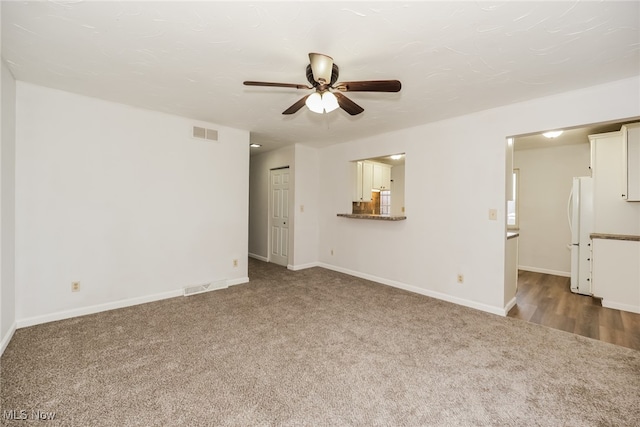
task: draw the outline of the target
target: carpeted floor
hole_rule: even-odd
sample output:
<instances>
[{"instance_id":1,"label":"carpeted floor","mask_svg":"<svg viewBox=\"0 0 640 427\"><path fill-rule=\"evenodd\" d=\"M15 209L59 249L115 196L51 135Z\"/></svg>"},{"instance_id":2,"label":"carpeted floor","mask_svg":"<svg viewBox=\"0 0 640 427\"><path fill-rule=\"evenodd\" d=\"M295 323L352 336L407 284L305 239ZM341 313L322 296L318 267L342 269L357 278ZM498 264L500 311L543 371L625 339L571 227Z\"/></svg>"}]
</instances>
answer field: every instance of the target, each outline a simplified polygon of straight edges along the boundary
<instances>
[{"instance_id":1,"label":"carpeted floor","mask_svg":"<svg viewBox=\"0 0 640 427\"><path fill-rule=\"evenodd\" d=\"M514 319L500 317L319 268L295 272L250 259L250 283L195 296L176 298L17 330L1 360L2 425L29 425L36 411L55 412L54 421L39 421L40 425L99 426L569 426L640 426L640 352ZM25 421L9 421L24 415Z\"/></svg>"}]
</instances>

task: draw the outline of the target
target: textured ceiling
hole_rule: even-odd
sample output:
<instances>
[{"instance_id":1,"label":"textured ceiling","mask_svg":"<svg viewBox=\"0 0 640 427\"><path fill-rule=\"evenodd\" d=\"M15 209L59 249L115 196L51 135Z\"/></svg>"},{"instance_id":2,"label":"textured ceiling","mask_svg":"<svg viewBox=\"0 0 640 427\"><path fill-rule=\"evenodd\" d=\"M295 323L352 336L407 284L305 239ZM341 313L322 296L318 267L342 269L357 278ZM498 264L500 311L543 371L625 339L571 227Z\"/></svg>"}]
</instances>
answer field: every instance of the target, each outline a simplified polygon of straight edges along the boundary
<instances>
[{"instance_id":1,"label":"textured ceiling","mask_svg":"<svg viewBox=\"0 0 640 427\"><path fill-rule=\"evenodd\" d=\"M297 142L321 146L388 131L640 74L640 2L625 2L365 2L156 2L60 1L2 2L2 53L16 79L86 95L249 130L252 140L270 149ZM341 110L321 116L304 109L289 117L280 113L310 91L293 89L245 87L244 79L306 84L305 72L309 51L331 55L340 69L339 81L389 79L402 80L401 93L349 93L350 98L366 110L354 118Z\"/></svg>"}]
</instances>

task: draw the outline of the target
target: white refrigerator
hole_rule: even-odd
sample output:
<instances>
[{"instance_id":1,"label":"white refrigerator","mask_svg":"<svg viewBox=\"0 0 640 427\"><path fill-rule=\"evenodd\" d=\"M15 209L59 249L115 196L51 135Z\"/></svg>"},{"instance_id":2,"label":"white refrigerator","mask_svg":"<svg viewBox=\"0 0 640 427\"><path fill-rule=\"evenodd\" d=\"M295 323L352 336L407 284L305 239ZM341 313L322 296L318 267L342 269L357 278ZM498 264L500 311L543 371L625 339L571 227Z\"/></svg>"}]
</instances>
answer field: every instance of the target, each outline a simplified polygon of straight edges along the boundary
<instances>
[{"instance_id":1,"label":"white refrigerator","mask_svg":"<svg viewBox=\"0 0 640 427\"><path fill-rule=\"evenodd\" d=\"M587 295L592 295L591 278L591 242L590 235L593 231L593 178L589 177L574 177L568 205L568 213L569 225L571 232L571 292Z\"/></svg>"}]
</instances>

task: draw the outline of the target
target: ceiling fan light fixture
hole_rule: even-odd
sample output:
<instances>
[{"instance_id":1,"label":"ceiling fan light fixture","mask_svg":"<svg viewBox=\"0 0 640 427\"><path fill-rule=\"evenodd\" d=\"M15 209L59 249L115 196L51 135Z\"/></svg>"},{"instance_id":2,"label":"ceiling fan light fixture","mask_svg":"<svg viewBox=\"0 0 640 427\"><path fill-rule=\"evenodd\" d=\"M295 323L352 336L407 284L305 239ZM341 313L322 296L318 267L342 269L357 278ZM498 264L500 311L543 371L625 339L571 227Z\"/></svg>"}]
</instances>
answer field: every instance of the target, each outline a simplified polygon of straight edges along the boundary
<instances>
[{"instance_id":1,"label":"ceiling fan light fixture","mask_svg":"<svg viewBox=\"0 0 640 427\"><path fill-rule=\"evenodd\" d=\"M316 92L307 97L307 98L305 102L306 105L312 112L322 114L324 110L321 94L317 92Z\"/></svg>"},{"instance_id":2,"label":"ceiling fan light fixture","mask_svg":"<svg viewBox=\"0 0 640 427\"><path fill-rule=\"evenodd\" d=\"M400 92L402 84L397 80L374 80L338 82L339 69L330 56L318 53L309 53L310 64L305 66L305 75L310 85L255 81L244 81L244 85L251 86L277 87L314 90L314 92L299 99L281 114L286 115L291 115L296 113L306 105L309 110L318 114L329 113L340 108L353 117L361 113L365 110L346 96L343 92Z\"/></svg>"},{"instance_id":3,"label":"ceiling fan light fixture","mask_svg":"<svg viewBox=\"0 0 640 427\"><path fill-rule=\"evenodd\" d=\"M332 71L333 67L333 58L329 57L329 56L317 53L310 53L309 55L310 63L313 75L316 82L323 84L328 84L331 80Z\"/></svg>"},{"instance_id":4,"label":"ceiling fan light fixture","mask_svg":"<svg viewBox=\"0 0 640 427\"><path fill-rule=\"evenodd\" d=\"M326 112L329 113L339 108L338 100L334 94L328 91L327 91L322 94L322 104Z\"/></svg>"},{"instance_id":5,"label":"ceiling fan light fixture","mask_svg":"<svg viewBox=\"0 0 640 427\"><path fill-rule=\"evenodd\" d=\"M320 114L325 113L329 113L339 108L338 100L334 94L328 91L321 92L316 92L312 94L306 99L305 103L312 112Z\"/></svg>"}]
</instances>

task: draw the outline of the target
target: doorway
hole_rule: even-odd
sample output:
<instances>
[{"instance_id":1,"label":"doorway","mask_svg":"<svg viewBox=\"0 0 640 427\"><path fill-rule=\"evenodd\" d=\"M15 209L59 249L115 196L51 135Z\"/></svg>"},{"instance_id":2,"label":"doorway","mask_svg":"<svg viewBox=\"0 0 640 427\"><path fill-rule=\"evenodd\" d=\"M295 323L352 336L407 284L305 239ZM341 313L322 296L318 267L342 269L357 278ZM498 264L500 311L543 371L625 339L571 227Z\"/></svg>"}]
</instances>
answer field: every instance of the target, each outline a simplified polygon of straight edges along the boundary
<instances>
[{"instance_id":1,"label":"doorway","mask_svg":"<svg viewBox=\"0 0 640 427\"><path fill-rule=\"evenodd\" d=\"M636 349L640 348L637 334L640 327L640 314L603 307L600 299L572 293L570 289L571 265L571 234L568 215L568 203L573 177L591 176L592 153L588 135L618 131L626 121L596 124L565 130L563 134L552 137L536 134L515 137L513 163L507 162L509 171L518 169L517 199L520 204L516 210L518 221L506 226L519 233L516 305L510 309L508 316Z\"/></svg>"},{"instance_id":2,"label":"doorway","mask_svg":"<svg viewBox=\"0 0 640 427\"><path fill-rule=\"evenodd\" d=\"M269 235L269 262L284 266L288 266L289 262L289 228L290 224L289 211L289 195L290 173L289 166L270 170L269 207L269 219L268 223Z\"/></svg>"}]
</instances>

